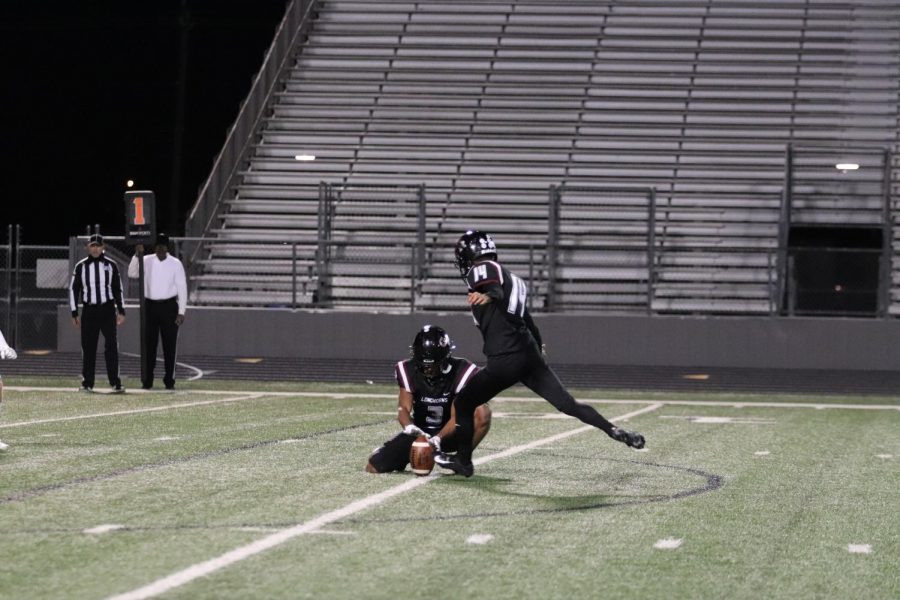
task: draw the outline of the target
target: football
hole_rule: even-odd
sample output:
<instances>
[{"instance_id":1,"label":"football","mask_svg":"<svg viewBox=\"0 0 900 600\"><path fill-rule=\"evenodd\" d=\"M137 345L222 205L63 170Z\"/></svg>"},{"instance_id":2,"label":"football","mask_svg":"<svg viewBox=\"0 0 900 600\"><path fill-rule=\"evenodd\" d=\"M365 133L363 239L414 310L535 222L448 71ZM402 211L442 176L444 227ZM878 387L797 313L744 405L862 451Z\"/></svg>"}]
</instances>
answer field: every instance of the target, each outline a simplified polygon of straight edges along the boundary
<instances>
[{"instance_id":1,"label":"football","mask_svg":"<svg viewBox=\"0 0 900 600\"><path fill-rule=\"evenodd\" d=\"M412 472L418 476L425 476L431 473L434 467L434 462L433 449L429 444L425 436L419 436L413 443L410 449L410 453L409 460Z\"/></svg>"}]
</instances>

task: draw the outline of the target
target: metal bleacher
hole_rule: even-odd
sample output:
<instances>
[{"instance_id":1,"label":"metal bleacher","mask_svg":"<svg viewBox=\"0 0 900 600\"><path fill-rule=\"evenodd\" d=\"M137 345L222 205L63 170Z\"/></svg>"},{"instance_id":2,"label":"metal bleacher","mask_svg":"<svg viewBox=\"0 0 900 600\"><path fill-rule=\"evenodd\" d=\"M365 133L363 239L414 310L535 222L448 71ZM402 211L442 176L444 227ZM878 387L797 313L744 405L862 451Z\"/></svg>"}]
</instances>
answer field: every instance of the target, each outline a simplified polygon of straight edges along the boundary
<instances>
[{"instance_id":1,"label":"metal bleacher","mask_svg":"<svg viewBox=\"0 0 900 600\"><path fill-rule=\"evenodd\" d=\"M203 235L214 240L198 260L191 301L202 304L315 304L321 181L351 191L374 186L383 191L336 204L331 241L337 254L358 252L392 256L382 266L335 259L332 308L460 308L458 275L450 261L454 241L467 228L492 231L506 263L531 279L534 309L768 314L773 310L781 201L785 183L785 145L831 148L830 153L798 155L797 212L814 222L868 222L878 217L878 196L869 188L885 174L884 166L839 174L829 163L835 152L898 150L898 100L900 68L900 7L889 1L727 0L394 1L326 0L316 2L308 34L300 42L218 216ZM416 235L416 217L403 200L389 202L387 188L423 185L427 191L425 268L417 285L403 265ZM559 248L547 248L550 186L561 186ZM655 223L651 237L645 200L621 189L655 189ZM860 200L847 212L848 189ZM896 159L887 174L896 187ZM301 154L315 155L313 162L294 159Z\"/></svg>"}]
</instances>

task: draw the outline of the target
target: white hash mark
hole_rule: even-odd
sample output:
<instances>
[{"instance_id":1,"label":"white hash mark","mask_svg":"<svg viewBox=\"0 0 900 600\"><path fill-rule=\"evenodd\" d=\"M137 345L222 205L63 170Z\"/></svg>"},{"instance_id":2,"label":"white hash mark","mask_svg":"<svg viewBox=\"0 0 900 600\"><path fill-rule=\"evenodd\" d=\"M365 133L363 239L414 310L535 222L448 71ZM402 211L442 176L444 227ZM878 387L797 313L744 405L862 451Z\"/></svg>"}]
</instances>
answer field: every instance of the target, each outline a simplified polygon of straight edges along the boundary
<instances>
[{"instance_id":1,"label":"white hash mark","mask_svg":"<svg viewBox=\"0 0 900 600\"><path fill-rule=\"evenodd\" d=\"M95 527L83 530L83 533L88 534L101 534L120 529L124 529L124 525L114 524L104 524Z\"/></svg>"},{"instance_id":2,"label":"white hash mark","mask_svg":"<svg viewBox=\"0 0 900 600\"><path fill-rule=\"evenodd\" d=\"M867 544L848 544L848 552L856 554L869 554L873 551L871 545Z\"/></svg>"},{"instance_id":3,"label":"white hash mark","mask_svg":"<svg viewBox=\"0 0 900 600\"><path fill-rule=\"evenodd\" d=\"M876 457L882 459L892 459L894 455L890 454L877 454Z\"/></svg>"},{"instance_id":4,"label":"white hash mark","mask_svg":"<svg viewBox=\"0 0 900 600\"><path fill-rule=\"evenodd\" d=\"M492 540L494 536L490 534L475 534L467 537L466 543L472 544L476 544L480 545L485 544Z\"/></svg>"},{"instance_id":5,"label":"white hash mark","mask_svg":"<svg viewBox=\"0 0 900 600\"><path fill-rule=\"evenodd\" d=\"M772 419L749 417L704 416L683 416L663 415L658 418L665 419L676 419L685 420L692 423L701 424L769 424L777 422Z\"/></svg>"},{"instance_id":6,"label":"white hash mark","mask_svg":"<svg viewBox=\"0 0 900 600\"><path fill-rule=\"evenodd\" d=\"M654 545L654 548L659 549L665 549L670 550L679 548L682 544L683 540L679 538L667 538L658 540Z\"/></svg>"},{"instance_id":7,"label":"white hash mark","mask_svg":"<svg viewBox=\"0 0 900 600\"><path fill-rule=\"evenodd\" d=\"M770 455L770 451L758 451L753 453L755 454L753 455L760 456L766 456Z\"/></svg>"}]
</instances>

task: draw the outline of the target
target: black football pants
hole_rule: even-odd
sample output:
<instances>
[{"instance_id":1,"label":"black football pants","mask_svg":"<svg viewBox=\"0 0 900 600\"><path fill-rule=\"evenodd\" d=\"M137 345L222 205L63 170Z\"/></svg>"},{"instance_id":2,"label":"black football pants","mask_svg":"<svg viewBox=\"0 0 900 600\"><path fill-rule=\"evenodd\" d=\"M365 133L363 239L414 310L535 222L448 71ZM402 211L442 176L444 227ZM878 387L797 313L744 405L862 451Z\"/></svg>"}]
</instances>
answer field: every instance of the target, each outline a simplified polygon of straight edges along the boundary
<instances>
[{"instance_id":1,"label":"black football pants","mask_svg":"<svg viewBox=\"0 0 900 600\"><path fill-rule=\"evenodd\" d=\"M457 426L458 455L462 463L469 463L471 459L474 428L474 412L477 407L485 403L502 391L520 382L553 405L558 410L600 429L609 434L614 426L589 405L577 402L564 387L556 375L546 363L536 344L531 344L527 349L511 354L488 357L485 368L476 373L455 399Z\"/></svg>"},{"instance_id":2,"label":"black football pants","mask_svg":"<svg viewBox=\"0 0 900 600\"><path fill-rule=\"evenodd\" d=\"M84 305L81 316L81 343L83 359L82 382L82 387L93 388L95 383L95 372L97 348L100 332L104 335L105 347L105 360L109 384L114 387L120 384L116 316L116 309L114 303L109 302L102 305Z\"/></svg>"},{"instance_id":3,"label":"black football pants","mask_svg":"<svg viewBox=\"0 0 900 600\"><path fill-rule=\"evenodd\" d=\"M154 378L154 369L156 361L158 343L161 336L164 361L164 374L163 381L166 387L170 388L174 386L174 374L176 358L178 327L175 322L178 312L178 305L175 297L167 300L157 301L146 299L146 306L147 315L146 320L145 375L146 379L142 383L143 387L148 388L152 386Z\"/></svg>"}]
</instances>

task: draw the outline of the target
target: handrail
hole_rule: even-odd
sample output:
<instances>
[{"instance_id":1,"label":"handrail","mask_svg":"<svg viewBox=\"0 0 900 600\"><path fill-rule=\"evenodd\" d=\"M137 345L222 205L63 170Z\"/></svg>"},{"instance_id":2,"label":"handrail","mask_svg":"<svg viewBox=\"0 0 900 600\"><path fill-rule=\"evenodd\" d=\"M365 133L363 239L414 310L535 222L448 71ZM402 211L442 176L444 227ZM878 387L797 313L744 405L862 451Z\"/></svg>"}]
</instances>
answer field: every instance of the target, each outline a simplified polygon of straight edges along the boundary
<instances>
[{"instance_id":1,"label":"handrail","mask_svg":"<svg viewBox=\"0 0 900 600\"><path fill-rule=\"evenodd\" d=\"M240 165L245 159L264 113L299 40L308 28L309 16L316 5L317 0L291 0L261 67L254 80L250 91L229 131L222 149L215 160L210 174L201 189L185 224L185 231L188 236L202 236L218 214L223 197L229 189Z\"/></svg>"}]
</instances>

